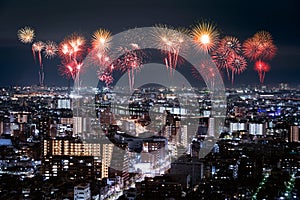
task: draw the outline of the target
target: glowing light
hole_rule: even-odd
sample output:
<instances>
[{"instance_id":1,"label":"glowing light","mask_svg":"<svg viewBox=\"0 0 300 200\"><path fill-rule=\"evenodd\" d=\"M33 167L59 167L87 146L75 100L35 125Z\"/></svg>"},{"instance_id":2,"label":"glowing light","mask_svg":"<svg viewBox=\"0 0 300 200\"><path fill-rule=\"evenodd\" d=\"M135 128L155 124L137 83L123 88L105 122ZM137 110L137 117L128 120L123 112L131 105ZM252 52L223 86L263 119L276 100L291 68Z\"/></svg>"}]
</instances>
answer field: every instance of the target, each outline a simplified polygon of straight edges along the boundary
<instances>
[{"instance_id":1,"label":"glowing light","mask_svg":"<svg viewBox=\"0 0 300 200\"><path fill-rule=\"evenodd\" d=\"M206 45L210 43L210 38L208 34L205 34L200 37L200 42Z\"/></svg>"}]
</instances>

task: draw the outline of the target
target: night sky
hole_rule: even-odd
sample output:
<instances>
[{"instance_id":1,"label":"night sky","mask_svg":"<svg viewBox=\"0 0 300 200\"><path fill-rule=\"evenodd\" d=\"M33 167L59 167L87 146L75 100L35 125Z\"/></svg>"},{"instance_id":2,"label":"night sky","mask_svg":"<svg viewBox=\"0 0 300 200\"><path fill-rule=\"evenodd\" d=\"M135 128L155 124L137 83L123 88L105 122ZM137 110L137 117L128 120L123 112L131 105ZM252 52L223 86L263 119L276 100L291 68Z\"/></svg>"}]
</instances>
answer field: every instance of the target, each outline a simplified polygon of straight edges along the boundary
<instances>
[{"instance_id":1,"label":"night sky","mask_svg":"<svg viewBox=\"0 0 300 200\"><path fill-rule=\"evenodd\" d=\"M115 34L130 28L152 26L156 24L166 24L176 27L190 27L202 19L214 22L222 36L230 35L235 36L242 42L260 30L265 30L270 32L278 49L276 57L270 61L271 71L266 75L265 84L274 84L282 82L293 84L300 84L300 2L288 0L284 1L266 1L262 0L240 1L210 0L204 1L198 0L110 0L58 1L38 1L28 0L24 1L9 0L0 2L0 57L1 61L0 86L19 85L29 85L38 84L38 72L39 66L35 64L31 52L31 45L19 43L16 30L27 25L33 27L36 32L36 39L44 41L51 40L60 43L66 36L75 32L83 34L89 41L93 32L99 28L106 28ZM61 61L57 58L50 60L44 59L45 79L45 85L67 85L68 81L59 75L57 68ZM236 78L236 84L259 84L257 74L253 69L253 63L248 63L248 69Z\"/></svg>"}]
</instances>

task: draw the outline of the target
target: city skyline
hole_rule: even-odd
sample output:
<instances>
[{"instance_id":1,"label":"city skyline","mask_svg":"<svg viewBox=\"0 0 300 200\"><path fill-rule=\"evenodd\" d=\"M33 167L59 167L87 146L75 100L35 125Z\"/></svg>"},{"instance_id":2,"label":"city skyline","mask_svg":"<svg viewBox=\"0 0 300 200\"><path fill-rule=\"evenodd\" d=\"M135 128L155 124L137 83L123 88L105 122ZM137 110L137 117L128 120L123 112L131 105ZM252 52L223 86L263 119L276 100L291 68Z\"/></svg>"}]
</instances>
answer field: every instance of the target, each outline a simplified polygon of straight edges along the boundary
<instances>
[{"instance_id":1,"label":"city skyline","mask_svg":"<svg viewBox=\"0 0 300 200\"><path fill-rule=\"evenodd\" d=\"M298 72L298 56L300 49L297 37L299 30L297 30L298 19L296 11L297 3L293 1L284 4L255 1L248 5L244 5L240 2L201 2L194 1L184 2L180 1L164 2L153 1L147 2L126 1L122 3L118 1L108 2L96 2L88 1L83 4L75 2L69 3L65 2L57 4L53 2L4 2L1 7L3 20L1 26L5 27L0 36L1 45L0 49L3 68L0 85L4 86L13 85L25 85L38 84L38 65L33 62L30 46L19 42L16 34L18 29L26 25L31 26L36 30L36 37L42 41L52 40L58 43L71 33L77 32L83 35L89 40L90 34L100 27L108 29L114 34L118 33L130 28L152 26L159 23L179 27L189 28L202 19L215 23L222 38L228 35L237 37L242 42L260 30L265 30L270 32L278 49L277 55L270 61L271 71L266 75L265 84L285 82L292 84L300 84L297 78ZM44 60L45 80L45 85L67 85L68 81L59 75L57 68L60 63L58 57L51 60ZM253 70L254 62L248 62L247 70L235 79L236 85L243 84L259 84L257 73ZM229 81L224 78L226 85L230 86Z\"/></svg>"}]
</instances>

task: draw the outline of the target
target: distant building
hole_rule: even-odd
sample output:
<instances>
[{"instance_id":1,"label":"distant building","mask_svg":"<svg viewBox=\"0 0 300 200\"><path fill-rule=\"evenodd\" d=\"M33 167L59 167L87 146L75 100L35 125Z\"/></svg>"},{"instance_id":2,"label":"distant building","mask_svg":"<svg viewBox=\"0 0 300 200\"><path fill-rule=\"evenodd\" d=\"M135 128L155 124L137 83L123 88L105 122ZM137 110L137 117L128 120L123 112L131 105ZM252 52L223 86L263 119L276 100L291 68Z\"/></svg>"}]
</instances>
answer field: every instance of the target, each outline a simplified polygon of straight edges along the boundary
<instances>
[{"instance_id":1,"label":"distant building","mask_svg":"<svg viewBox=\"0 0 300 200\"><path fill-rule=\"evenodd\" d=\"M151 178L147 178L143 181L142 182L136 183L137 190L140 195L141 199L180 199L181 197L181 189L182 191L181 184L171 181L170 178L166 177L162 177L156 176L158 177Z\"/></svg>"},{"instance_id":2,"label":"distant building","mask_svg":"<svg viewBox=\"0 0 300 200\"><path fill-rule=\"evenodd\" d=\"M74 200L90 200L91 198L91 193L90 184L81 184L74 187Z\"/></svg>"},{"instance_id":3,"label":"distant building","mask_svg":"<svg viewBox=\"0 0 300 200\"><path fill-rule=\"evenodd\" d=\"M230 122L230 126L229 129L230 127L230 132L234 132L239 131L247 130L247 124L243 122Z\"/></svg>"},{"instance_id":4,"label":"distant building","mask_svg":"<svg viewBox=\"0 0 300 200\"><path fill-rule=\"evenodd\" d=\"M299 126L293 125L294 126L290 126L289 138L289 142L299 142Z\"/></svg>"},{"instance_id":5,"label":"distant building","mask_svg":"<svg viewBox=\"0 0 300 200\"><path fill-rule=\"evenodd\" d=\"M57 109L71 109L71 99L58 99L57 102Z\"/></svg>"},{"instance_id":6,"label":"distant building","mask_svg":"<svg viewBox=\"0 0 300 200\"><path fill-rule=\"evenodd\" d=\"M48 177L64 175L71 179L79 179L82 177L90 177L99 180L104 177L108 177L108 168L110 163L111 155L111 147L106 145L114 145L112 144L88 143L83 143L79 141L75 141L74 139L60 138L62 139L51 139L43 140L42 170L43 177Z\"/></svg>"},{"instance_id":7,"label":"distant building","mask_svg":"<svg viewBox=\"0 0 300 200\"><path fill-rule=\"evenodd\" d=\"M263 123L249 123L249 134L252 135L261 135L265 134L265 127Z\"/></svg>"}]
</instances>

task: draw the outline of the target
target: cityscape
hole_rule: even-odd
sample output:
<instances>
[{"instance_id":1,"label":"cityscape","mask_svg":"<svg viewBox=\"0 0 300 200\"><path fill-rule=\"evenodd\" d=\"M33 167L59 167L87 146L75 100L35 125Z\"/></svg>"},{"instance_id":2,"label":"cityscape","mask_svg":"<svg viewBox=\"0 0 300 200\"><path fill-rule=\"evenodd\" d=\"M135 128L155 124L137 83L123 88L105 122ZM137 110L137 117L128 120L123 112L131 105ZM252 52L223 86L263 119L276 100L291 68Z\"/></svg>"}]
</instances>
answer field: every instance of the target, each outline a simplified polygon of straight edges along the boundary
<instances>
[{"instance_id":1,"label":"cityscape","mask_svg":"<svg viewBox=\"0 0 300 200\"><path fill-rule=\"evenodd\" d=\"M185 121L189 114L188 110L180 110L176 93L181 93L187 98L182 101L187 103L191 97L191 88L175 88L168 89L155 84L149 84L142 88L136 89L132 96L127 111L122 103L126 99L119 99L117 104L112 104L115 95L113 91L105 87L101 90L97 90L94 100L95 110L84 117L79 117L72 110L74 103L66 87L9 87L1 88L1 172L1 198L14 199L169 199L299 199L299 176L300 170L299 151L299 137L300 93L299 88L291 88L286 84L281 84L276 87L251 87L231 89L226 89L227 105L227 113L219 138L214 138L214 128L210 127L216 119L210 117L212 103L206 88L198 90L198 104L187 104L199 108L199 115L191 117L199 123L195 126L190 125L191 120ZM157 130L155 135L140 136L138 132L146 133L145 128L149 131ZM114 119L113 113L124 113L121 120ZM200 156L204 148L212 149L206 156ZM157 116L156 122L149 127L151 117ZM88 101L88 97L82 97L79 101ZM130 133L123 132L122 128L130 131Z\"/></svg>"},{"instance_id":2,"label":"cityscape","mask_svg":"<svg viewBox=\"0 0 300 200\"><path fill-rule=\"evenodd\" d=\"M142 1L130 0L92 1L32 1L12 1L1 1L0 12L2 30L0 34L0 164L0 199L23 200L182 200L281 200L300 199L300 107L299 54L300 50L299 35L299 2L290 0L284 3L254 0L250 2L237 1L159 0Z\"/></svg>"}]
</instances>

